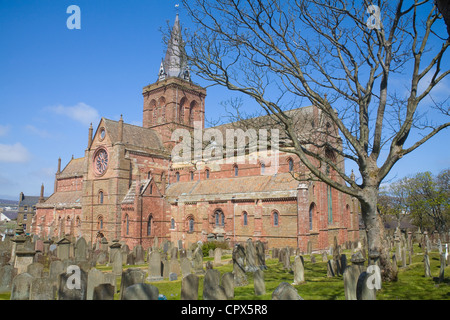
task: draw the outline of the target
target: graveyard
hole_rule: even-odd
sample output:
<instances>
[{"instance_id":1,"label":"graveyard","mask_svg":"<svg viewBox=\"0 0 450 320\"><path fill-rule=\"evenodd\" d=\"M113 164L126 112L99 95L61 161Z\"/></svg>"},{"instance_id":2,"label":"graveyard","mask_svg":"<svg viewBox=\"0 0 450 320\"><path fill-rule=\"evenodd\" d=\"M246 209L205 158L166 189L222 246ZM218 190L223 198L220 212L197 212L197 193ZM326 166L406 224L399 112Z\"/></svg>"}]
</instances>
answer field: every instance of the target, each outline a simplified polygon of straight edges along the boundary
<instances>
[{"instance_id":1,"label":"graveyard","mask_svg":"<svg viewBox=\"0 0 450 320\"><path fill-rule=\"evenodd\" d=\"M265 248L263 243L250 240L227 249L227 244L195 243L186 248L181 245L165 241L146 250L139 246L131 249L117 241L110 243L103 241L94 249L82 238L72 240L64 238L56 242L38 240L24 235L19 228L15 236L0 243L1 262L0 275L0 300L235 300L446 300L450 298L449 260L447 239L425 235L396 236L388 239L391 254L398 271L397 281L381 283L381 289L370 289L369 285L362 285L369 276L364 241L356 243L349 242L341 246L335 245L323 252L302 252L293 248Z\"/></svg>"}]
</instances>

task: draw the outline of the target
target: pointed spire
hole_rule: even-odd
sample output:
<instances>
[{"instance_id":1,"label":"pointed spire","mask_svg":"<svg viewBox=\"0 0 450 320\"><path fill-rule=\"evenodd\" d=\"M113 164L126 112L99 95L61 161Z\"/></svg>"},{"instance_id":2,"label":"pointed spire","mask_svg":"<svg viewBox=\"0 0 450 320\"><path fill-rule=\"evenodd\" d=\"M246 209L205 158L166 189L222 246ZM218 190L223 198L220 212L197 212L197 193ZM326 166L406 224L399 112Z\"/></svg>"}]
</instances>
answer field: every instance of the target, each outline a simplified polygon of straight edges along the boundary
<instances>
[{"instance_id":1,"label":"pointed spire","mask_svg":"<svg viewBox=\"0 0 450 320\"><path fill-rule=\"evenodd\" d=\"M166 79L167 73L165 72L164 63L165 62L161 61L160 67L158 75L158 81L164 80Z\"/></svg>"},{"instance_id":2,"label":"pointed spire","mask_svg":"<svg viewBox=\"0 0 450 320\"><path fill-rule=\"evenodd\" d=\"M187 58L186 53L184 49L184 43L182 38L180 22L178 13L177 13L174 25L171 32L170 40L169 40L166 53L165 58L162 64L166 77L176 77L181 78L185 80L190 81L190 75L189 70L187 64ZM160 74L161 72L161 67L160 68Z\"/></svg>"}]
</instances>

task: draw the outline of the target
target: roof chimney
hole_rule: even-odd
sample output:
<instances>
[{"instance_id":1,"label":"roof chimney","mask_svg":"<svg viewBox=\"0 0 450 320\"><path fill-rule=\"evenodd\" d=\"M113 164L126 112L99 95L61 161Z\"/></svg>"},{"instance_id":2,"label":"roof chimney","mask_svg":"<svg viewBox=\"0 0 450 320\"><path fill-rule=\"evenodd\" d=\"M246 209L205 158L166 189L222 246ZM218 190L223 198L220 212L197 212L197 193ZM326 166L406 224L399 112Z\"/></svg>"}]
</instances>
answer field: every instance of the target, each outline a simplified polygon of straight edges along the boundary
<instances>
[{"instance_id":1,"label":"roof chimney","mask_svg":"<svg viewBox=\"0 0 450 320\"><path fill-rule=\"evenodd\" d=\"M123 142L123 119L122 114L119 121L119 127L118 132L119 138L118 136L119 142Z\"/></svg>"},{"instance_id":2,"label":"roof chimney","mask_svg":"<svg viewBox=\"0 0 450 320\"><path fill-rule=\"evenodd\" d=\"M41 203L45 202L44 201L44 185L42 182L41 188L39 200L38 202Z\"/></svg>"}]
</instances>

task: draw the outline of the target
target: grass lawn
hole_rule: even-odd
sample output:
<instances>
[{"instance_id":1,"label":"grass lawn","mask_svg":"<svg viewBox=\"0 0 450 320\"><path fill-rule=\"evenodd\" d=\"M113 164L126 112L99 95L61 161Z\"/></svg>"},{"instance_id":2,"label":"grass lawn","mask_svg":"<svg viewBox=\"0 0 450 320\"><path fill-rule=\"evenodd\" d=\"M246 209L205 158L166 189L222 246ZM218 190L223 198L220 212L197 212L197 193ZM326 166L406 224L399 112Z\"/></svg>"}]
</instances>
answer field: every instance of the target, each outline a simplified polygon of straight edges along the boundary
<instances>
[{"instance_id":1,"label":"grass lawn","mask_svg":"<svg viewBox=\"0 0 450 320\"><path fill-rule=\"evenodd\" d=\"M430 256L431 270L433 278L424 278L423 256L417 247L410 266L404 268L399 267L398 281L389 283L383 282L382 289L377 292L377 300L450 300L450 267L446 267L445 273L446 277L443 283L438 283L440 261L438 252L432 252ZM316 255L316 264L311 263L309 255L305 255L305 283L294 286L302 298L306 300L345 300L344 287L342 276L327 278L327 271L326 262L322 262L320 256ZM270 300L272 293L281 282L293 283L293 274L283 269L282 264L276 259L269 259L265 262L268 268L264 273L266 288L266 294L259 296L254 296L253 279L252 273L247 273L248 285L235 288L235 300ZM165 295L168 300L180 300L181 279L174 281L165 280L151 283L159 289L159 293ZM215 268L223 274L232 271L232 264L228 263L231 257L223 257L225 265ZM202 300L203 282L202 275L199 282L199 300ZM11 293L0 293L0 300L9 300ZM111 266L98 266L98 269L104 272L111 272ZM137 267L147 271L147 265L141 266L124 266L124 268ZM347 257L350 261L350 251L344 251ZM116 287L120 288L120 279L118 279ZM114 297L119 300L119 292ZM290 260L293 261L293 255Z\"/></svg>"}]
</instances>

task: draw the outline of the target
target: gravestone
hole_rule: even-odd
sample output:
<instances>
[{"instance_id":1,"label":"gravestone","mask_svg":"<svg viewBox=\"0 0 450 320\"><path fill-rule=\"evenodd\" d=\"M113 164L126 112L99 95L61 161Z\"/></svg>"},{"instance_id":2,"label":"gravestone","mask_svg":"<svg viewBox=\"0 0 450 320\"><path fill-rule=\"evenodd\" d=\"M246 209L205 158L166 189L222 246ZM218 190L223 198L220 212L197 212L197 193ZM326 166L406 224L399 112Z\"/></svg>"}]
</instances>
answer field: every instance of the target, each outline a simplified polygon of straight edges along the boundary
<instances>
[{"instance_id":1,"label":"gravestone","mask_svg":"<svg viewBox=\"0 0 450 320\"><path fill-rule=\"evenodd\" d=\"M170 273L175 273L176 275L180 275L181 273L181 269L180 262L176 259L171 259L169 262L169 276L170 278Z\"/></svg>"},{"instance_id":2,"label":"gravestone","mask_svg":"<svg viewBox=\"0 0 450 320\"><path fill-rule=\"evenodd\" d=\"M26 272L33 276L33 277L38 278L42 277L44 268L44 265L36 262L29 265L28 266Z\"/></svg>"},{"instance_id":3,"label":"gravestone","mask_svg":"<svg viewBox=\"0 0 450 320\"><path fill-rule=\"evenodd\" d=\"M115 286L112 285L108 283L100 283L100 284L95 287L94 287L92 295L92 300L114 300Z\"/></svg>"},{"instance_id":4,"label":"gravestone","mask_svg":"<svg viewBox=\"0 0 450 320\"><path fill-rule=\"evenodd\" d=\"M206 271L203 284L203 300L228 300L226 295L225 290L220 284L220 272L214 269L210 269Z\"/></svg>"},{"instance_id":5,"label":"gravestone","mask_svg":"<svg viewBox=\"0 0 450 320\"><path fill-rule=\"evenodd\" d=\"M184 257L181 257L183 258L180 258L180 264L181 272L183 277L189 275L187 274L191 274L191 262L188 258Z\"/></svg>"},{"instance_id":6,"label":"gravestone","mask_svg":"<svg viewBox=\"0 0 450 320\"><path fill-rule=\"evenodd\" d=\"M261 269L257 269L253 274L254 282L254 293L256 296L263 295L267 292L266 291L264 279L264 273Z\"/></svg>"},{"instance_id":7,"label":"gravestone","mask_svg":"<svg viewBox=\"0 0 450 320\"><path fill-rule=\"evenodd\" d=\"M266 270L267 268L265 261L265 251L264 244L259 240L257 240L255 245L256 253L256 263L258 268L262 270Z\"/></svg>"},{"instance_id":8,"label":"gravestone","mask_svg":"<svg viewBox=\"0 0 450 320\"><path fill-rule=\"evenodd\" d=\"M112 245L109 246L109 253L110 259L109 263L113 264L114 260L114 256L116 252L121 252L121 248L122 246L119 241L119 240L116 239L111 242L113 242Z\"/></svg>"},{"instance_id":9,"label":"gravestone","mask_svg":"<svg viewBox=\"0 0 450 320\"><path fill-rule=\"evenodd\" d=\"M27 272L19 274L13 279L12 284L10 300L29 300L32 281L34 280L34 277L29 274Z\"/></svg>"},{"instance_id":10,"label":"gravestone","mask_svg":"<svg viewBox=\"0 0 450 320\"><path fill-rule=\"evenodd\" d=\"M49 268L49 278L53 285L57 286L58 284L58 278L61 273L65 272L65 268L63 262L58 260L51 262Z\"/></svg>"},{"instance_id":11,"label":"gravestone","mask_svg":"<svg viewBox=\"0 0 450 320\"><path fill-rule=\"evenodd\" d=\"M133 252L135 257L135 264L137 265L141 265L145 264L144 257L144 250L142 246L141 245L137 245L133 248Z\"/></svg>"},{"instance_id":12,"label":"gravestone","mask_svg":"<svg viewBox=\"0 0 450 320\"><path fill-rule=\"evenodd\" d=\"M439 283L442 283L444 280L444 273L446 265L446 262L444 254L440 254L440 266L439 279Z\"/></svg>"},{"instance_id":13,"label":"gravestone","mask_svg":"<svg viewBox=\"0 0 450 320\"><path fill-rule=\"evenodd\" d=\"M138 268L129 268L125 270L124 270L122 274L120 290L120 297L122 297L123 293L127 287L131 286L138 283L144 283L145 281L145 277L146 273L140 269Z\"/></svg>"},{"instance_id":14,"label":"gravestone","mask_svg":"<svg viewBox=\"0 0 450 320\"><path fill-rule=\"evenodd\" d=\"M352 265L346 267L343 274L344 286L345 296L346 300L357 300L357 296L356 294L357 288L357 284L360 274L365 271L364 263L365 259L360 251L358 251L352 255L351 259Z\"/></svg>"},{"instance_id":15,"label":"gravestone","mask_svg":"<svg viewBox=\"0 0 450 320\"><path fill-rule=\"evenodd\" d=\"M332 277L336 276L336 269L337 267L335 261L333 259L329 259L327 263L327 277Z\"/></svg>"},{"instance_id":16,"label":"gravestone","mask_svg":"<svg viewBox=\"0 0 450 320\"><path fill-rule=\"evenodd\" d=\"M12 282L14 278L17 274L17 269L16 269L11 265L7 264L0 268L0 292L10 291L11 290Z\"/></svg>"},{"instance_id":17,"label":"gravestone","mask_svg":"<svg viewBox=\"0 0 450 320\"><path fill-rule=\"evenodd\" d=\"M177 273L171 272L169 274L169 281L175 281L179 278L178 277Z\"/></svg>"},{"instance_id":18,"label":"gravestone","mask_svg":"<svg viewBox=\"0 0 450 320\"><path fill-rule=\"evenodd\" d=\"M183 278L181 282L181 300L198 300L198 299L199 277L193 274L189 274L184 277Z\"/></svg>"},{"instance_id":19,"label":"gravestone","mask_svg":"<svg viewBox=\"0 0 450 320\"><path fill-rule=\"evenodd\" d=\"M357 300L376 300L376 289L371 289L369 285L368 286L369 279L371 282L370 274L365 271L359 275L357 283L356 296Z\"/></svg>"},{"instance_id":20,"label":"gravestone","mask_svg":"<svg viewBox=\"0 0 450 320\"><path fill-rule=\"evenodd\" d=\"M228 272L224 273L221 280L221 284L225 291L225 293L227 297L227 299L233 299L234 297L234 276L232 272Z\"/></svg>"},{"instance_id":21,"label":"gravestone","mask_svg":"<svg viewBox=\"0 0 450 320\"><path fill-rule=\"evenodd\" d=\"M116 277L120 277L122 273L123 269L122 262L122 252L119 250L121 249L116 248L112 254L112 272Z\"/></svg>"},{"instance_id":22,"label":"gravestone","mask_svg":"<svg viewBox=\"0 0 450 320\"><path fill-rule=\"evenodd\" d=\"M58 300L86 300L87 288L87 273L82 269L76 265L72 265L67 268L67 270L59 275L58 284L59 282L58 291Z\"/></svg>"},{"instance_id":23,"label":"gravestone","mask_svg":"<svg viewBox=\"0 0 450 320\"><path fill-rule=\"evenodd\" d=\"M197 247L194 252L193 255L193 265L194 273L198 275L204 274L205 272L203 269L203 256L202 251L200 247Z\"/></svg>"},{"instance_id":24,"label":"gravestone","mask_svg":"<svg viewBox=\"0 0 450 320\"><path fill-rule=\"evenodd\" d=\"M233 249L232 255L233 267L234 281L234 285L237 287L244 286L248 284L247 278L245 272L245 251L243 247L239 244L236 244Z\"/></svg>"},{"instance_id":25,"label":"gravestone","mask_svg":"<svg viewBox=\"0 0 450 320\"><path fill-rule=\"evenodd\" d=\"M94 288L103 283L105 283L105 278L103 272L95 268L91 268L88 272L87 291L87 300L93 300Z\"/></svg>"},{"instance_id":26,"label":"gravestone","mask_svg":"<svg viewBox=\"0 0 450 320\"><path fill-rule=\"evenodd\" d=\"M305 282L304 273L304 260L302 256L296 256L294 260L293 266L294 276L294 285L297 285Z\"/></svg>"},{"instance_id":27,"label":"gravestone","mask_svg":"<svg viewBox=\"0 0 450 320\"><path fill-rule=\"evenodd\" d=\"M158 288L150 284L146 283L138 283L133 285L126 287L121 299L122 300L158 300L159 292Z\"/></svg>"},{"instance_id":28,"label":"gravestone","mask_svg":"<svg viewBox=\"0 0 450 320\"><path fill-rule=\"evenodd\" d=\"M86 261L87 259L87 245L86 240L82 237L80 237L77 241L75 247L75 261L78 262Z\"/></svg>"},{"instance_id":29,"label":"gravestone","mask_svg":"<svg viewBox=\"0 0 450 320\"><path fill-rule=\"evenodd\" d=\"M304 300L298 293L296 289L288 283L286 282L281 282L273 292L272 295L272 300Z\"/></svg>"},{"instance_id":30,"label":"gravestone","mask_svg":"<svg viewBox=\"0 0 450 320\"><path fill-rule=\"evenodd\" d=\"M34 278L32 281L30 291L30 299L28 300L55 300L56 296L56 288L52 283L48 277L44 277L46 278Z\"/></svg>"},{"instance_id":31,"label":"gravestone","mask_svg":"<svg viewBox=\"0 0 450 320\"><path fill-rule=\"evenodd\" d=\"M162 275L161 271L161 255L159 251L152 251L148 260L148 276L147 280L150 281L159 281L163 279L161 275Z\"/></svg>"},{"instance_id":32,"label":"gravestone","mask_svg":"<svg viewBox=\"0 0 450 320\"><path fill-rule=\"evenodd\" d=\"M258 269L256 265L256 250L253 243L251 239L246 240L245 255L246 259L245 264L246 262L245 271L248 272L253 272L257 270Z\"/></svg>"},{"instance_id":33,"label":"gravestone","mask_svg":"<svg viewBox=\"0 0 450 320\"><path fill-rule=\"evenodd\" d=\"M70 256L70 240L64 237L57 242L57 257L61 260L68 260Z\"/></svg>"},{"instance_id":34,"label":"gravestone","mask_svg":"<svg viewBox=\"0 0 450 320\"><path fill-rule=\"evenodd\" d=\"M214 251L214 266L217 267L222 265L221 261L222 255L222 249L220 248L216 248Z\"/></svg>"}]
</instances>

